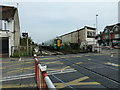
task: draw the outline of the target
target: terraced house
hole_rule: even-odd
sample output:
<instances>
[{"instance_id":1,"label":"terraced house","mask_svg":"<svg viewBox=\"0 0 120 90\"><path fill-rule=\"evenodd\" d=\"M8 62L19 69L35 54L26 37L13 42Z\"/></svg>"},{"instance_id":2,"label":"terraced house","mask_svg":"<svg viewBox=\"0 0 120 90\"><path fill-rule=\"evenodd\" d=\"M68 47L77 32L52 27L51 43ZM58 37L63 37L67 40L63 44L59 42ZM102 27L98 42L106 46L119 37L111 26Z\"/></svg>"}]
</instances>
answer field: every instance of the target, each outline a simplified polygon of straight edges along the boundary
<instances>
[{"instance_id":1,"label":"terraced house","mask_svg":"<svg viewBox=\"0 0 120 90\"><path fill-rule=\"evenodd\" d=\"M1 43L0 48L0 56L10 56L13 52L11 50L13 46L19 46L20 42L20 28L19 21L18 12L17 8L9 6L0 6L0 45Z\"/></svg>"},{"instance_id":2,"label":"terraced house","mask_svg":"<svg viewBox=\"0 0 120 90\"><path fill-rule=\"evenodd\" d=\"M107 26L105 27L103 32L100 33L100 37L102 39L98 42L102 45L105 46L112 46L112 47L116 46L120 46L120 23L118 23L113 25Z\"/></svg>"}]
</instances>

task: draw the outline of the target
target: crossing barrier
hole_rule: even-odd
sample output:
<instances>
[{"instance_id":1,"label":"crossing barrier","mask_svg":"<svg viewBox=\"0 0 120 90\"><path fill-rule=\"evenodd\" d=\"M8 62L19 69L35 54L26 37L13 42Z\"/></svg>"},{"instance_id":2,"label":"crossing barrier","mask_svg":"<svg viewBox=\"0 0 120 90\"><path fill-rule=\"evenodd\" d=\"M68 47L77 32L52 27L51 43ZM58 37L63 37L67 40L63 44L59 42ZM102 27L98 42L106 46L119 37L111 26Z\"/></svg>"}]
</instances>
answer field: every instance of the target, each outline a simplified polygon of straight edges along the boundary
<instances>
[{"instance_id":1,"label":"crossing barrier","mask_svg":"<svg viewBox=\"0 0 120 90\"><path fill-rule=\"evenodd\" d=\"M38 88L41 90L42 89L47 89L45 90L49 89L56 90L54 85L53 84L46 72L47 66L45 65L41 65L38 61L37 55L35 54L34 55L35 70L35 76L37 83Z\"/></svg>"}]
</instances>

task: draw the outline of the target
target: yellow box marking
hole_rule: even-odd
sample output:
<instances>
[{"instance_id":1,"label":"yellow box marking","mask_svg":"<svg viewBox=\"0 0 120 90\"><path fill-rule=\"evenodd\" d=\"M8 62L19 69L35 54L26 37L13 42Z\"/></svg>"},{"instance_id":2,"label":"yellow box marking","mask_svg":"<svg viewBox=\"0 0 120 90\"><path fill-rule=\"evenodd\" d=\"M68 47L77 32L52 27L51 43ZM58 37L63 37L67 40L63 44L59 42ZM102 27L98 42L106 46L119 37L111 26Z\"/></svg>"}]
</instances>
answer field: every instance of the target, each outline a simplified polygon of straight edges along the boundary
<instances>
[{"instance_id":1,"label":"yellow box marking","mask_svg":"<svg viewBox=\"0 0 120 90\"><path fill-rule=\"evenodd\" d=\"M105 64L117 67L119 67L120 65L109 62L106 62Z\"/></svg>"},{"instance_id":2,"label":"yellow box marking","mask_svg":"<svg viewBox=\"0 0 120 90\"><path fill-rule=\"evenodd\" d=\"M87 56L91 56L89 55L84 55Z\"/></svg>"},{"instance_id":3,"label":"yellow box marking","mask_svg":"<svg viewBox=\"0 0 120 90\"><path fill-rule=\"evenodd\" d=\"M13 70L5 73L8 74L18 72L22 71L23 70L33 70L34 68L34 66L30 66L32 67L22 68L15 68L18 70Z\"/></svg>"},{"instance_id":4,"label":"yellow box marking","mask_svg":"<svg viewBox=\"0 0 120 90\"><path fill-rule=\"evenodd\" d=\"M68 66L64 68L61 69L64 70L72 67Z\"/></svg>"},{"instance_id":5,"label":"yellow box marking","mask_svg":"<svg viewBox=\"0 0 120 90\"><path fill-rule=\"evenodd\" d=\"M89 57L88 60L91 60Z\"/></svg>"},{"instance_id":6,"label":"yellow box marking","mask_svg":"<svg viewBox=\"0 0 120 90\"><path fill-rule=\"evenodd\" d=\"M64 64L59 61L55 61L53 62L42 62L40 63L49 64Z\"/></svg>"},{"instance_id":7,"label":"yellow box marking","mask_svg":"<svg viewBox=\"0 0 120 90\"><path fill-rule=\"evenodd\" d=\"M83 57L81 56L73 56L76 57Z\"/></svg>"},{"instance_id":8,"label":"yellow box marking","mask_svg":"<svg viewBox=\"0 0 120 90\"><path fill-rule=\"evenodd\" d=\"M0 67L0 69L4 69L17 65L24 64L28 63L26 64L31 63L35 63L30 61L31 62L22 62L18 61L17 63L13 63L12 65L8 65L6 66Z\"/></svg>"},{"instance_id":9,"label":"yellow box marking","mask_svg":"<svg viewBox=\"0 0 120 90\"><path fill-rule=\"evenodd\" d=\"M77 62L79 63L75 63L78 64L83 64L83 62Z\"/></svg>"},{"instance_id":10,"label":"yellow box marking","mask_svg":"<svg viewBox=\"0 0 120 90\"><path fill-rule=\"evenodd\" d=\"M55 68L49 68L46 70L64 70L72 67L68 66L66 67L57 69Z\"/></svg>"},{"instance_id":11,"label":"yellow box marking","mask_svg":"<svg viewBox=\"0 0 120 90\"><path fill-rule=\"evenodd\" d=\"M57 58L39 58L41 59L37 59L40 60L53 60Z\"/></svg>"},{"instance_id":12,"label":"yellow box marking","mask_svg":"<svg viewBox=\"0 0 120 90\"><path fill-rule=\"evenodd\" d=\"M80 82L87 79L89 79L89 77L85 76L84 77L77 79L66 83L69 85L102 85L100 83L96 82ZM14 88L27 87L37 87L37 84L33 84L23 85L18 85L10 84L12 85L9 84L7 85L0 85L0 88ZM55 88L65 88L67 86L62 83L55 83L53 84L57 87Z\"/></svg>"},{"instance_id":13,"label":"yellow box marking","mask_svg":"<svg viewBox=\"0 0 120 90\"><path fill-rule=\"evenodd\" d=\"M19 63L6 66L2 67L0 67L0 69L5 69L13 66L16 65L22 64L20 61Z\"/></svg>"},{"instance_id":14,"label":"yellow box marking","mask_svg":"<svg viewBox=\"0 0 120 90\"><path fill-rule=\"evenodd\" d=\"M10 84L12 85L8 84L10 85L0 85L0 88L18 88L27 87L25 88L30 87L37 87L37 84L33 84L23 85L18 85Z\"/></svg>"},{"instance_id":15,"label":"yellow box marking","mask_svg":"<svg viewBox=\"0 0 120 90\"><path fill-rule=\"evenodd\" d=\"M100 83L96 82L79 82L87 79L88 79L90 78L86 76L81 78L68 82L66 83L69 85L100 85ZM62 83L54 83L55 86L56 84L56 88L62 88L66 87L66 85Z\"/></svg>"}]
</instances>

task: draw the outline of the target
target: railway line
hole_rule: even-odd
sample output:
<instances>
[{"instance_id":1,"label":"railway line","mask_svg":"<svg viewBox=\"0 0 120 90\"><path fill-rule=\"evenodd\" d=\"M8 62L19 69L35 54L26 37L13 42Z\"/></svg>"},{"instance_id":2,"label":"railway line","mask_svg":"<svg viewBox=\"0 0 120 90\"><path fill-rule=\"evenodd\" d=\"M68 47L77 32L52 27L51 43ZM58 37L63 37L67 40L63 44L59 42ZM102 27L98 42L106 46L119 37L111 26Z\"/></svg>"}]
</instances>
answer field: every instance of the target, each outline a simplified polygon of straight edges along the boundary
<instances>
[{"instance_id":1,"label":"railway line","mask_svg":"<svg viewBox=\"0 0 120 90\"><path fill-rule=\"evenodd\" d=\"M88 67L90 66L86 67L88 66L81 64L83 65L79 64L76 64L76 61L75 63L72 57L72 60L67 58L63 58L60 56L56 54L56 56L60 61L65 63L66 65L70 66L79 72L87 76L88 76L94 80L100 83L102 84L100 85L102 85L110 90L112 89L113 90L117 89L120 84L119 80L118 79L118 75L116 79L116 77L112 77L111 75L111 77L108 75L107 77L108 72L106 75L106 72L102 72L102 73L98 71L95 71L99 69L100 70L101 68L101 70L105 68L106 70L110 69L108 70L113 71L115 70L115 72L118 72L118 69L112 67L104 64L100 62L97 62L93 60L94 61L90 61L93 65L94 63L93 68ZM100 65L102 67L99 67ZM110 75L111 73L109 72ZM84 62L86 62L85 60ZM97 65L98 67L96 67Z\"/></svg>"},{"instance_id":2,"label":"railway line","mask_svg":"<svg viewBox=\"0 0 120 90\"><path fill-rule=\"evenodd\" d=\"M66 88L70 88L69 85L75 89L79 88L82 90L86 89L87 88L91 89L92 88L96 90L98 89L112 90L118 90L118 85L119 87L120 83L118 79L118 69L119 65L117 66L113 66L105 63L109 61L109 62L111 61L113 63L118 64L116 56L111 57L111 55L110 54L94 53L85 53L71 54L67 54L67 55L59 51L44 50L45 53L48 53L48 56L38 56L39 61L43 64L47 65L48 67L48 74L57 88L63 89ZM35 82L32 83L27 85L27 86L24 86L24 82L27 82L30 77L32 81L34 79L33 70L34 68L32 67L31 69L32 62L33 64L33 59L29 58L25 59L22 59L22 61L16 60L9 60L9 63L14 62L13 64L16 65L16 62L19 62L20 65L17 65L21 67L21 68L17 70L13 69L12 71L9 71L8 75L14 75L16 76L12 77L6 76L3 81L5 82L4 85L4 87L9 86L9 84L11 82L15 83L14 82L20 81L17 83L21 83L21 78L22 80L23 86L21 85L17 86L20 87L27 87L32 84L33 85L34 85ZM17 75L19 73L16 71L20 71L22 67L23 69L24 67L24 74L22 75ZM8 62L4 62L5 65L8 65ZM56 80L55 76L61 80ZM29 63L29 67L26 66L28 66L27 64ZM25 63L21 65L22 64L20 62ZM31 70L28 72L29 68ZM37 85L36 85L33 87L37 87ZM16 83L15 86L17 87ZM22 66L26 65L25 66L25 67ZM59 81L62 80L61 82ZM83 81L78 81L81 80ZM7 81L9 82L8 84ZM29 78L27 78L28 76ZM11 73L12 72L14 73Z\"/></svg>"}]
</instances>

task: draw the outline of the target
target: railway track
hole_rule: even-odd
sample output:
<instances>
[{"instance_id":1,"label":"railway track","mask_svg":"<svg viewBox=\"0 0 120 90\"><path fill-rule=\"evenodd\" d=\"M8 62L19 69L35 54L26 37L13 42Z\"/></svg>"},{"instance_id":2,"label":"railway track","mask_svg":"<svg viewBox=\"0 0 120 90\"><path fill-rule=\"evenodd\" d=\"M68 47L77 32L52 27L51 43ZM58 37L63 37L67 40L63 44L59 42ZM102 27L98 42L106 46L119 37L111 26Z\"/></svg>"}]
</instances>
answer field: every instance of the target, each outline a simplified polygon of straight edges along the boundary
<instances>
[{"instance_id":1,"label":"railway track","mask_svg":"<svg viewBox=\"0 0 120 90\"><path fill-rule=\"evenodd\" d=\"M84 75L88 76L95 81L101 83L101 85L102 85L110 90L113 89L111 90L116 90L117 89L118 90L118 86L120 85L120 81L111 77L109 77L106 75L100 73L89 68L84 66L85 65L82 66L78 64L77 64L71 60L69 60L66 58L62 58L59 56L57 55L63 55L65 54L60 54L60 52L58 51L48 51L54 53L53 55L54 55L58 58L59 58L61 62L63 62L67 65L71 66L76 69L76 70ZM107 65L100 63L102 62L90 61L92 63L97 64L95 65L100 65L110 69L116 69L114 68L113 68ZM117 68L116 70L118 70ZM75 66L72 66L73 65Z\"/></svg>"},{"instance_id":2,"label":"railway track","mask_svg":"<svg viewBox=\"0 0 120 90\"><path fill-rule=\"evenodd\" d=\"M120 82L119 81L107 76L93 70L86 67L82 66L78 64L74 64L76 63L65 58L61 58L60 56L55 56L58 57L60 60L61 61L68 65L73 67L79 72L87 76L88 76L94 80L100 83L102 83L100 84L107 88L111 90L115 90L119 88L118 87L120 84ZM99 63L93 62L97 64ZM101 65L103 64L98 64ZM109 67L108 65L107 67ZM73 65L75 66L72 66Z\"/></svg>"}]
</instances>

